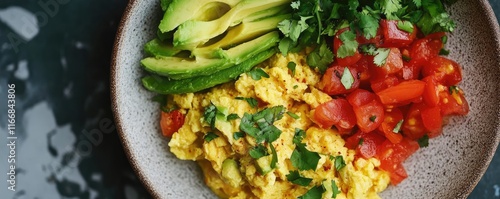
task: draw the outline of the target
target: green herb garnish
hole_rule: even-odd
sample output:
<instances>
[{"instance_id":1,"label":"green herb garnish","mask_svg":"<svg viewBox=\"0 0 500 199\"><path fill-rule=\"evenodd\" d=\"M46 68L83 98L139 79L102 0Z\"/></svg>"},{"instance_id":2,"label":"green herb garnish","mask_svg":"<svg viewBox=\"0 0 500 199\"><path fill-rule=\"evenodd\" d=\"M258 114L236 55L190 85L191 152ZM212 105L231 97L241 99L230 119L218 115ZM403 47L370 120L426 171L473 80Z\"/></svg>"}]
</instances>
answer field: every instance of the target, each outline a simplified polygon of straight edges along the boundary
<instances>
[{"instance_id":1,"label":"green herb garnish","mask_svg":"<svg viewBox=\"0 0 500 199\"><path fill-rule=\"evenodd\" d=\"M204 137L203 137L206 142L209 142L218 137L219 137L218 135L212 132L208 132L207 135L206 133Z\"/></svg>"},{"instance_id":2,"label":"green herb garnish","mask_svg":"<svg viewBox=\"0 0 500 199\"><path fill-rule=\"evenodd\" d=\"M311 178L307 178L300 175L299 171L295 171L297 170L293 171L289 171L291 172L287 175L286 176L288 181L289 181L295 184L302 186L308 186L312 180Z\"/></svg>"}]
</instances>

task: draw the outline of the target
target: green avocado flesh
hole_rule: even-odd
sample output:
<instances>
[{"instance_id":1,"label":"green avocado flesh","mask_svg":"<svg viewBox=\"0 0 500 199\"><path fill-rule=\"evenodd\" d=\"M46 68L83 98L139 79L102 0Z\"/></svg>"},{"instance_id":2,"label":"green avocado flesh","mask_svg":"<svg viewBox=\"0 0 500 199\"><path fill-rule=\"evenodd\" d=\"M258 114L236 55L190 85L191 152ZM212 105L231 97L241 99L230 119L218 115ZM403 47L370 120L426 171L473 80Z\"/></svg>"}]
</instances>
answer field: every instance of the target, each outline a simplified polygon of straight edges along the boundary
<instances>
[{"instance_id":1,"label":"green avocado flesh","mask_svg":"<svg viewBox=\"0 0 500 199\"><path fill-rule=\"evenodd\" d=\"M241 44L227 50L219 50L218 52L222 58L208 59L201 57L197 57L193 59L189 59L177 57L149 57L142 60L141 63L147 71L174 79L182 79L205 75L209 75L221 70L234 66L253 56L270 48L274 47L279 40L279 36L278 32L274 31L261 36L253 40Z\"/></svg>"},{"instance_id":2,"label":"green avocado flesh","mask_svg":"<svg viewBox=\"0 0 500 199\"><path fill-rule=\"evenodd\" d=\"M150 90L150 91L162 94L176 94L196 92L224 83L234 80L241 74L249 71L256 65L264 61L269 58L276 53L276 49L271 48L256 55L233 67L228 68L217 72L211 75L194 77L185 79L178 80L174 80L154 75L150 75L143 78L142 82L146 89Z\"/></svg>"}]
</instances>

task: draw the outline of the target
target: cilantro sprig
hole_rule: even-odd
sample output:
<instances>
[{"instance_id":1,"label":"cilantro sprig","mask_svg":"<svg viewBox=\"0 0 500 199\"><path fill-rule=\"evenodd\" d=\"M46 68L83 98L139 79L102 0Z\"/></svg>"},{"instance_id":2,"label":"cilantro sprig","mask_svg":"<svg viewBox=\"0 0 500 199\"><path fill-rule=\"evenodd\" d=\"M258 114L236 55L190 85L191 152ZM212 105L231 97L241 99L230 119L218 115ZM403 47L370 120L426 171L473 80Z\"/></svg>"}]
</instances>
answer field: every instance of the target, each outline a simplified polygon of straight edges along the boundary
<instances>
[{"instance_id":1,"label":"cilantro sprig","mask_svg":"<svg viewBox=\"0 0 500 199\"><path fill-rule=\"evenodd\" d=\"M334 36L338 31L349 26L349 30L342 33L340 38L343 43L337 52L336 56L342 58L351 56L355 53L359 46L356 40L356 35L359 34L368 39L374 38L380 27L379 22L381 19L398 20L398 28L407 32L413 32L413 23L426 35L436 32L452 32L455 28L455 24L446 11L445 6L453 3L457 0L376 0L370 1L348 0L344 1L332 0L296 0L290 3L292 10L292 17L279 23L278 27L284 36L279 43L279 49L282 54L301 51L308 46L312 46L316 49L310 53L307 58L308 64L314 68L318 68L321 73L333 60L333 55L326 42L326 37ZM385 62L384 51L377 60L379 64Z\"/></svg>"}]
</instances>

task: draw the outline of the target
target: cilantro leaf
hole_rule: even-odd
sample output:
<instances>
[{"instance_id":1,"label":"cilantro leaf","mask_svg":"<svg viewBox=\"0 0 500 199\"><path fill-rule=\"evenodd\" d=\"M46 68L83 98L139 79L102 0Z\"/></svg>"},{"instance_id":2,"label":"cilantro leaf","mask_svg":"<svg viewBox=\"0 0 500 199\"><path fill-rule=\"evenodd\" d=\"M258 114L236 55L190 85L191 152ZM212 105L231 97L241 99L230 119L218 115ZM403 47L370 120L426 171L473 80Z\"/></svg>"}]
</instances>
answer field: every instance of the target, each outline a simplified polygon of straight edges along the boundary
<instances>
[{"instance_id":1,"label":"cilantro leaf","mask_svg":"<svg viewBox=\"0 0 500 199\"><path fill-rule=\"evenodd\" d=\"M427 134L425 135L419 139L417 140L419 141L417 141L419 145L421 148L426 147L429 145L429 137Z\"/></svg>"},{"instance_id":2,"label":"cilantro leaf","mask_svg":"<svg viewBox=\"0 0 500 199\"><path fill-rule=\"evenodd\" d=\"M288 181L293 182L291 183L295 184L302 186L306 186L309 185L312 180L311 178L307 178L300 175L299 171L295 170L293 171L289 171L291 172L287 175L286 176Z\"/></svg>"},{"instance_id":3,"label":"cilantro leaf","mask_svg":"<svg viewBox=\"0 0 500 199\"><path fill-rule=\"evenodd\" d=\"M261 137L259 128L255 127L253 120L253 116L251 114L245 113L244 114L241 120L240 125L239 127L242 132L244 132L249 135L257 139L257 141L257 142L261 142L263 141L263 137L262 139L258 139L257 138Z\"/></svg>"},{"instance_id":4,"label":"cilantro leaf","mask_svg":"<svg viewBox=\"0 0 500 199\"><path fill-rule=\"evenodd\" d=\"M256 108L258 105L258 101L254 98L237 97L236 97L235 99L240 100L245 100L252 108Z\"/></svg>"},{"instance_id":5,"label":"cilantro leaf","mask_svg":"<svg viewBox=\"0 0 500 199\"><path fill-rule=\"evenodd\" d=\"M301 129L297 128L296 127L295 132L293 139L293 143L297 145L303 144L302 143L302 141L305 135L305 131Z\"/></svg>"},{"instance_id":6,"label":"cilantro leaf","mask_svg":"<svg viewBox=\"0 0 500 199\"><path fill-rule=\"evenodd\" d=\"M422 3L422 0L413 0L414 5L418 8L421 7Z\"/></svg>"},{"instance_id":7,"label":"cilantro leaf","mask_svg":"<svg viewBox=\"0 0 500 199\"><path fill-rule=\"evenodd\" d=\"M378 0L382 8L383 13L385 14L387 19L392 20L398 19L398 17L394 14L397 13L401 8L402 10L401 0Z\"/></svg>"},{"instance_id":8,"label":"cilantro leaf","mask_svg":"<svg viewBox=\"0 0 500 199\"><path fill-rule=\"evenodd\" d=\"M447 32L452 32L455 27L455 23L446 12L443 5L440 0L427 0L422 2L422 7L425 12L421 18L417 23L417 25L420 29L425 35L436 32L444 31Z\"/></svg>"},{"instance_id":9,"label":"cilantro leaf","mask_svg":"<svg viewBox=\"0 0 500 199\"><path fill-rule=\"evenodd\" d=\"M296 75L295 74L296 64L295 62L290 62L287 64L287 68L292 72L292 76Z\"/></svg>"},{"instance_id":10,"label":"cilantro leaf","mask_svg":"<svg viewBox=\"0 0 500 199\"><path fill-rule=\"evenodd\" d=\"M257 159L258 159L265 156L269 155L268 151L267 151L266 147L261 144L258 145L254 147L249 150L249 154L252 158Z\"/></svg>"},{"instance_id":11,"label":"cilantro leaf","mask_svg":"<svg viewBox=\"0 0 500 199\"><path fill-rule=\"evenodd\" d=\"M347 90L351 88L354 82L354 78L351 73L351 72L348 67L345 67L343 73L342 77L341 78L341 82L342 84L345 88Z\"/></svg>"},{"instance_id":12,"label":"cilantro leaf","mask_svg":"<svg viewBox=\"0 0 500 199\"><path fill-rule=\"evenodd\" d=\"M339 35L339 38L342 42L342 44L337 51L337 57L342 58L343 58L354 55L357 50L359 44L358 43L356 40L356 34L351 31L346 31Z\"/></svg>"},{"instance_id":13,"label":"cilantro leaf","mask_svg":"<svg viewBox=\"0 0 500 199\"><path fill-rule=\"evenodd\" d=\"M255 138L257 143L260 143L264 141L270 143L278 139L282 132L282 131L272 124L276 121L279 120L283 117L285 107L281 106L274 106L276 107L267 108L260 111L254 114L245 113L242 118L239 126L240 130L244 132L254 138Z\"/></svg>"},{"instance_id":14,"label":"cilantro leaf","mask_svg":"<svg viewBox=\"0 0 500 199\"><path fill-rule=\"evenodd\" d=\"M228 115L227 116L227 121L239 119L240 118L237 114L233 113Z\"/></svg>"},{"instance_id":15,"label":"cilantro leaf","mask_svg":"<svg viewBox=\"0 0 500 199\"><path fill-rule=\"evenodd\" d=\"M307 57L307 61L306 59L308 65L314 68L316 68L322 73L324 73L328 67L331 62L333 62L333 57L334 57L333 53L328 47L325 41L321 42L321 45L317 46Z\"/></svg>"},{"instance_id":16,"label":"cilantro leaf","mask_svg":"<svg viewBox=\"0 0 500 199\"><path fill-rule=\"evenodd\" d=\"M317 166L318 162L320 158L319 154L316 152L312 152L306 149L305 144L297 144L293 152L290 159L292 163L292 165L300 170L315 170Z\"/></svg>"},{"instance_id":17,"label":"cilantro leaf","mask_svg":"<svg viewBox=\"0 0 500 199\"><path fill-rule=\"evenodd\" d=\"M203 137L206 142L209 142L218 137L219 137L218 135L212 132L208 132L207 135L206 133L204 137Z\"/></svg>"},{"instance_id":18,"label":"cilantro leaf","mask_svg":"<svg viewBox=\"0 0 500 199\"><path fill-rule=\"evenodd\" d=\"M337 186L335 181L333 180L331 180L332 196L332 198L336 198L338 194L342 193L341 192L339 188Z\"/></svg>"},{"instance_id":19,"label":"cilantro leaf","mask_svg":"<svg viewBox=\"0 0 500 199\"><path fill-rule=\"evenodd\" d=\"M296 10L298 10L300 6L300 1L295 1L291 3L291 7Z\"/></svg>"},{"instance_id":20,"label":"cilantro leaf","mask_svg":"<svg viewBox=\"0 0 500 199\"><path fill-rule=\"evenodd\" d=\"M343 158L343 156L336 156L334 162L335 169L338 171L346 166L346 164Z\"/></svg>"},{"instance_id":21,"label":"cilantro leaf","mask_svg":"<svg viewBox=\"0 0 500 199\"><path fill-rule=\"evenodd\" d=\"M386 60L390 52L390 49L386 48L378 48L376 52L376 54L374 58L374 63L378 66L380 67L386 64Z\"/></svg>"},{"instance_id":22,"label":"cilantro leaf","mask_svg":"<svg viewBox=\"0 0 500 199\"><path fill-rule=\"evenodd\" d=\"M413 24L409 21L398 21L397 25L398 29L402 30L411 34L412 32L413 34L414 29Z\"/></svg>"},{"instance_id":23,"label":"cilantro leaf","mask_svg":"<svg viewBox=\"0 0 500 199\"><path fill-rule=\"evenodd\" d=\"M263 77L267 78L271 77L261 68L258 68L258 67L248 72L248 73L253 80L259 80Z\"/></svg>"},{"instance_id":24,"label":"cilantro leaf","mask_svg":"<svg viewBox=\"0 0 500 199\"><path fill-rule=\"evenodd\" d=\"M359 21L358 25L363 34L363 35L366 39L370 39L375 37L377 33L379 26L379 18L376 17L364 12L361 12L363 13L359 15Z\"/></svg>"},{"instance_id":25,"label":"cilantro leaf","mask_svg":"<svg viewBox=\"0 0 500 199\"><path fill-rule=\"evenodd\" d=\"M216 106L212 103L211 102L209 106L205 108L203 117L205 122L206 122L210 125L211 129L215 129L215 124L217 112L217 110Z\"/></svg>"},{"instance_id":26,"label":"cilantro leaf","mask_svg":"<svg viewBox=\"0 0 500 199\"><path fill-rule=\"evenodd\" d=\"M321 199L323 192L325 191L323 186L319 185L317 186L315 186L309 190L303 195L298 197L298 199Z\"/></svg>"},{"instance_id":27,"label":"cilantro leaf","mask_svg":"<svg viewBox=\"0 0 500 199\"><path fill-rule=\"evenodd\" d=\"M360 52L361 52L368 55L372 55L372 56L376 55L377 48L376 47L374 44L364 44L366 45L361 45L360 48Z\"/></svg>"},{"instance_id":28,"label":"cilantro leaf","mask_svg":"<svg viewBox=\"0 0 500 199\"><path fill-rule=\"evenodd\" d=\"M234 140L237 140L244 137L245 135L245 133L243 132L235 132L233 135Z\"/></svg>"}]
</instances>

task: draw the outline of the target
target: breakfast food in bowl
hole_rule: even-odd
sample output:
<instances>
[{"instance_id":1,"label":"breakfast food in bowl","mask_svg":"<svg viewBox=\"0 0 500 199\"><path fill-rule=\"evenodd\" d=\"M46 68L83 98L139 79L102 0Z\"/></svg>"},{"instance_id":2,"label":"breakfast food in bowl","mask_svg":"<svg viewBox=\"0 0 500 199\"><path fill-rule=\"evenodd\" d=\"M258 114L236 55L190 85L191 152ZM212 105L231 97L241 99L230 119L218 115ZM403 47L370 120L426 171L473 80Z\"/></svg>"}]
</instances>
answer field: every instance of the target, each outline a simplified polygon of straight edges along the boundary
<instances>
[{"instance_id":1,"label":"breakfast food in bowl","mask_svg":"<svg viewBox=\"0 0 500 199\"><path fill-rule=\"evenodd\" d=\"M160 24L157 38L147 43L144 48L150 56L140 61L149 74L141 80L144 87L159 94L155 99L161 103L160 125L164 136L171 137L169 141L170 151L180 159L197 161L203 171L206 184L221 198L374 198L390 184L396 185L407 177L403 162L418 149L427 145L428 139L440 136L447 116L468 114L469 109L464 93L457 85L462 80L461 65L446 57L447 33L455 28L441 1L381 1L367 2L349 1L345 2L327 1L242 1L229 2L161 1L165 16ZM195 12L177 13L188 8Z\"/></svg>"}]
</instances>

